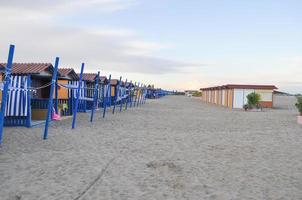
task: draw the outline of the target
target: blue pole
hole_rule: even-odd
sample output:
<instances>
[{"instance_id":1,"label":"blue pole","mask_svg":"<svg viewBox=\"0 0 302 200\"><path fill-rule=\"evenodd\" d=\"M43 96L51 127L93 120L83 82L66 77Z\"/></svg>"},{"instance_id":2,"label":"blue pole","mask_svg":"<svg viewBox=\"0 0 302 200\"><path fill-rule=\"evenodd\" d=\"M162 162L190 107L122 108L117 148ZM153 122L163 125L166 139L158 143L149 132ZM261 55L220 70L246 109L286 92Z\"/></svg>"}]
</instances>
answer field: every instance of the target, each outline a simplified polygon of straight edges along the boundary
<instances>
[{"instance_id":1,"label":"blue pole","mask_svg":"<svg viewBox=\"0 0 302 200\"><path fill-rule=\"evenodd\" d=\"M110 88L111 90L111 83L110 85L111 79L111 73L109 76L109 81L107 90L105 95L104 102L103 117L104 119L106 114L107 100L111 101L110 100L111 96L110 90L111 92Z\"/></svg>"},{"instance_id":2,"label":"blue pole","mask_svg":"<svg viewBox=\"0 0 302 200\"><path fill-rule=\"evenodd\" d=\"M27 96L27 100L28 104L27 109L26 126L27 127L31 127L31 105L30 107L31 103L30 91L29 89L31 85L31 75L28 75L27 78L27 89L28 87Z\"/></svg>"},{"instance_id":3,"label":"blue pole","mask_svg":"<svg viewBox=\"0 0 302 200\"><path fill-rule=\"evenodd\" d=\"M123 96L122 95L124 94L121 94L121 98L120 107L120 111L119 109L120 113L122 110L124 99L122 98ZM126 78L124 89L125 87L126 89L127 80Z\"/></svg>"},{"instance_id":4,"label":"blue pole","mask_svg":"<svg viewBox=\"0 0 302 200\"><path fill-rule=\"evenodd\" d=\"M94 92L93 105L91 112L91 116L90 121L91 122L93 121L93 117L95 108L95 104L96 105L98 104L98 100L97 96L98 86L99 82L100 72L98 72L96 81L95 82Z\"/></svg>"},{"instance_id":5,"label":"blue pole","mask_svg":"<svg viewBox=\"0 0 302 200\"><path fill-rule=\"evenodd\" d=\"M11 81L11 72L13 61L14 54L14 50L15 46L14 45L10 45L8 57L7 64L5 70L4 86L2 96L2 100L0 116L0 144L2 143L2 139L4 122L4 116L6 108L7 99L9 86Z\"/></svg>"},{"instance_id":6,"label":"blue pole","mask_svg":"<svg viewBox=\"0 0 302 200\"><path fill-rule=\"evenodd\" d=\"M51 120L51 116L53 104L53 96L56 82L57 76L58 67L59 63L59 57L56 57L55 62L54 71L52 77L50 91L48 105L48 107L46 119L44 133L43 138L45 141L48 137L48 134L49 120Z\"/></svg>"},{"instance_id":7,"label":"blue pole","mask_svg":"<svg viewBox=\"0 0 302 200\"><path fill-rule=\"evenodd\" d=\"M142 84L141 88L142 86L140 94L139 104L142 104L143 95L144 89L143 88L144 86Z\"/></svg>"},{"instance_id":8,"label":"blue pole","mask_svg":"<svg viewBox=\"0 0 302 200\"><path fill-rule=\"evenodd\" d=\"M117 86L115 99L114 102L114 106L112 112L112 114L114 114L117 101L119 94L119 89L122 78L123 77L120 77L119 82Z\"/></svg>"},{"instance_id":9,"label":"blue pole","mask_svg":"<svg viewBox=\"0 0 302 200\"><path fill-rule=\"evenodd\" d=\"M78 109L80 94L80 90L81 88L83 75L84 67L85 64L83 62L81 66L80 78L78 88L77 87L76 100L75 105L73 113L72 128L73 129L75 128L76 122L76 118Z\"/></svg>"},{"instance_id":10,"label":"blue pole","mask_svg":"<svg viewBox=\"0 0 302 200\"><path fill-rule=\"evenodd\" d=\"M140 83L138 82L136 94L134 102L134 108L136 106L138 97L138 90ZM136 86L135 89L136 91Z\"/></svg>"},{"instance_id":11,"label":"blue pole","mask_svg":"<svg viewBox=\"0 0 302 200\"><path fill-rule=\"evenodd\" d=\"M130 88L131 90L132 81L131 79L128 89L128 95L126 101L126 105L125 110L127 110L129 99L130 101L131 96L131 92ZM126 95L127 93L127 86L126 88Z\"/></svg>"},{"instance_id":12,"label":"blue pole","mask_svg":"<svg viewBox=\"0 0 302 200\"><path fill-rule=\"evenodd\" d=\"M131 98L130 99L130 107L132 107L133 99L132 93L132 89L131 87L130 94ZM134 95L135 88L136 86L136 82L135 82L134 86L133 89L134 87L133 94Z\"/></svg>"},{"instance_id":13,"label":"blue pole","mask_svg":"<svg viewBox=\"0 0 302 200\"><path fill-rule=\"evenodd\" d=\"M142 92L141 97L140 104L143 104L144 96L145 89L144 88L145 86L143 85L142 90L141 94Z\"/></svg>"}]
</instances>

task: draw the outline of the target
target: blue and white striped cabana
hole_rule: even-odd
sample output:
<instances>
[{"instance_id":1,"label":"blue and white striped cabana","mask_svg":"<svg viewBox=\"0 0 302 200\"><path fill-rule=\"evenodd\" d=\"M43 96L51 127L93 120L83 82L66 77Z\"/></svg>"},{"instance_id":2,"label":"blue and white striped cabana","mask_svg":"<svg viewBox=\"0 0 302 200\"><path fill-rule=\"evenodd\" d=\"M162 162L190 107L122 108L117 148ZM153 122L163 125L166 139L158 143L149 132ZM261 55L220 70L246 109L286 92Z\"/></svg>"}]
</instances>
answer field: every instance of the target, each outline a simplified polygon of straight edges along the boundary
<instances>
[{"instance_id":1,"label":"blue and white striped cabana","mask_svg":"<svg viewBox=\"0 0 302 200\"><path fill-rule=\"evenodd\" d=\"M53 71L53 66L49 63L13 63L11 77L11 83L9 89L6 109L5 111L4 126L23 126L30 127L33 121L38 119L36 118L43 115L43 110L47 108L47 104L49 97L49 85ZM4 63L0 63L0 72L4 73L6 64ZM42 111L39 114L38 111Z\"/></svg>"}]
</instances>

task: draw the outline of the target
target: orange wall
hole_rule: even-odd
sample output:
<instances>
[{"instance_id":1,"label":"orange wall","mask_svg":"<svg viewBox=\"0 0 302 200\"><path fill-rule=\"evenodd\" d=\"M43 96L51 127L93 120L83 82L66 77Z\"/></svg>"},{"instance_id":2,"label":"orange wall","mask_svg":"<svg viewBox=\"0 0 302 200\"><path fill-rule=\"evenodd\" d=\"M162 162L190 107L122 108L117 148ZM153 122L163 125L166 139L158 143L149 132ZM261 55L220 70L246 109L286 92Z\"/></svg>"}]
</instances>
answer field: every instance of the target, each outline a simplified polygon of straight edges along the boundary
<instances>
[{"instance_id":1,"label":"orange wall","mask_svg":"<svg viewBox=\"0 0 302 200\"><path fill-rule=\"evenodd\" d=\"M0 103L2 100L2 91L0 89ZM0 82L2 82L2 79L3 75L4 74L0 73Z\"/></svg>"},{"instance_id":2,"label":"orange wall","mask_svg":"<svg viewBox=\"0 0 302 200\"><path fill-rule=\"evenodd\" d=\"M228 91L228 107L232 109L233 107L233 91L234 90L230 89Z\"/></svg>"},{"instance_id":3,"label":"orange wall","mask_svg":"<svg viewBox=\"0 0 302 200\"><path fill-rule=\"evenodd\" d=\"M60 87L59 85L58 94L58 99L68 99L68 89L63 87ZM68 80L58 80L58 83L63 84L68 84Z\"/></svg>"},{"instance_id":4,"label":"orange wall","mask_svg":"<svg viewBox=\"0 0 302 200\"><path fill-rule=\"evenodd\" d=\"M114 97L115 95L115 87L113 86L111 86L111 96Z\"/></svg>"}]
</instances>

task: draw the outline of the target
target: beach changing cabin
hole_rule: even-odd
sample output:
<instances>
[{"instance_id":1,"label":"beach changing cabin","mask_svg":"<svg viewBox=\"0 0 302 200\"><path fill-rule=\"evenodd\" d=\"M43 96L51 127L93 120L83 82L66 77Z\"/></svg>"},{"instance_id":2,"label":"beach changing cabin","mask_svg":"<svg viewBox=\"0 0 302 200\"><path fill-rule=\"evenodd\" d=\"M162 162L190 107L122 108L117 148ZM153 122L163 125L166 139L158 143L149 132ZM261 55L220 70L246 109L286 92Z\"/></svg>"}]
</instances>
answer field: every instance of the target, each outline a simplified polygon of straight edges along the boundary
<instances>
[{"instance_id":1,"label":"beach changing cabin","mask_svg":"<svg viewBox=\"0 0 302 200\"><path fill-rule=\"evenodd\" d=\"M40 123L44 121L46 117L48 102L50 95L50 87L52 75L54 68L52 64L48 63L13 63L11 75L11 83L9 89L7 104L5 113L4 124L6 126L24 126L29 127ZM4 73L6 65L5 63L0 63L0 72ZM60 76L59 72L57 76Z\"/></svg>"},{"instance_id":2,"label":"beach changing cabin","mask_svg":"<svg viewBox=\"0 0 302 200\"><path fill-rule=\"evenodd\" d=\"M83 73L81 91L79 102L79 106L78 111L81 112L86 112L92 109L93 105L95 82L97 78L97 74L95 73ZM106 76L100 76L99 79L97 94L98 103L96 108L103 107L104 98L109 87L108 84L108 80Z\"/></svg>"},{"instance_id":3,"label":"beach changing cabin","mask_svg":"<svg viewBox=\"0 0 302 200\"><path fill-rule=\"evenodd\" d=\"M111 99L110 104L113 105L115 101L115 100L117 97L117 89L119 82L119 80L117 79L111 79L110 84L111 89L110 87L111 93L110 91L111 95Z\"/></svg>"},{"instance_id":4,"label":"beach changing cabin","mask_svg":"<svg viewBox=\"0 0 302 200\"><path fill-rule=\"evenodd\" d=\"M246 85L232 84L229 84L225 85L205 88L201 88L202 94L202 99L203 101L231 108L231 109L236 108L243 108L244 105L247 104L247 95L254 92L259 93L261 98L260 103L261 106L267 108L272 108L273 106L273 93L276 88L277 90L277 87L273 85Z\"/></svg>"},{"instance_id":5,"label":"beach changing cabin","mask_svg":"<svg viewBox=\"0 0 302 200\"><path fill-rule=\"evenodd\" d=\"M98 75L95 73L83 73L81 90L80 95L78 111L81 112L86 112L92 109L93 104L93 100L95 81ZM80 76L80 74L77 75Z\"/></svg>"},{"instance_id":6,"label":"beach changing cabin","mask_svg":"<svg viewBox=\"0 0 302 200\"><path fill-rule=\"evenodd\" d=\"M58 113L63 116L69 116L73 114L73 110L75 103L76 90L74 89L64 87L64 85L73 85L74 83L78 83L79 79L79 77L73 68L59 68L58 71L61 75L62 76L58 77L57 96L55 94L55 98L58 99Z\"/></svg>"}]
</instances>

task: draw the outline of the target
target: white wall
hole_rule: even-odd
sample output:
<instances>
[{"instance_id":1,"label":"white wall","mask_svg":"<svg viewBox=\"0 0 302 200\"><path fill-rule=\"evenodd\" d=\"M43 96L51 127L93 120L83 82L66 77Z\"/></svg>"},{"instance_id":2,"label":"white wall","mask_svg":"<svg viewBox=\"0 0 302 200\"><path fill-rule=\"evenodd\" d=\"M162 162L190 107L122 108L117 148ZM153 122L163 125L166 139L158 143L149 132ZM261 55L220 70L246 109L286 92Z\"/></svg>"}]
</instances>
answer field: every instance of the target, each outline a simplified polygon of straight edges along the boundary
<instances>
[{"instance_id":1,"label":"white wall","mask_svg":"<svg viewBox=\"0 0 302 200\"><path fill-rule=\"evenodd\" d=\"M226 106L225 103L225 98L226 92L223 88L222 93L222 105L225 106Z\"/></svg>"},{"instance_id":2,"label":"white wall","mask_svg":"<svg viewBox=\"0 0 302 200\"><path fill-rule=\"evenodd\" d=\"M234 89L233 104L233 108L243 108L244 102L244 90L242 89Z\"/></svg>"}]
</instances>

